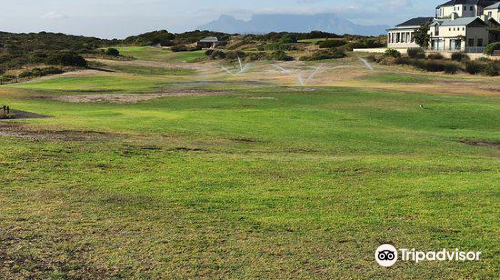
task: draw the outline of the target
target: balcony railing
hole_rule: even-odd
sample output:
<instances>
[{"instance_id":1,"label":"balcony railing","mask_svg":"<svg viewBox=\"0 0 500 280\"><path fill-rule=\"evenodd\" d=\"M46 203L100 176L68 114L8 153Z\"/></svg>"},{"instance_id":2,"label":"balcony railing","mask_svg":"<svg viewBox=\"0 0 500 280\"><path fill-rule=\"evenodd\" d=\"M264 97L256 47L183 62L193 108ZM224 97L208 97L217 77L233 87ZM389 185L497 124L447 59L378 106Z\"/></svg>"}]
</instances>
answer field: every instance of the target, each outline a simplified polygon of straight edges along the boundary
<instances>
[{"instance_id":1,"label":"balcony railing","mask_svg":"<svg viewBox=\"0 0 500 280\"><path fill-rule=\"evenodd\" d=\"M468 53L484 53L485 47L466 47L465 52Z\"/></svg>"}]
</instances>

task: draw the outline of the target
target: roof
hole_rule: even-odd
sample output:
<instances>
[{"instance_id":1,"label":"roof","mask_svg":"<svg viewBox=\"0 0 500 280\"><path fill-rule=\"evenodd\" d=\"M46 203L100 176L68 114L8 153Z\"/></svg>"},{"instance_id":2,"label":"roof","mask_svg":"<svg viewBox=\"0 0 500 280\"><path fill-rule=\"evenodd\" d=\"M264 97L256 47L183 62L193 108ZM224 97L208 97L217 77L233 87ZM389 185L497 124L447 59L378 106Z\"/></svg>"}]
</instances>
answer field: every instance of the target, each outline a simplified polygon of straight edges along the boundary
<instances>
[{"instance_id":1,"label":"roof","mask_svg":"<svg viewBox=\"0 0 500 280\"><path fill-rule=\"evenodd\" d=\"M485 22L478 17L467 17L463 18L458 18L454 20L439 20L435 22L438 23L442 26L467 26L477 21L482 24L485 25Z\"/></svg>"},{"instance_id":2,"label":"roof","mask_svg":"<svg viewBox=\"0 0 500 280\"><path fill-rule=\"evenodd\" d=\"M205 43L212 43L219 42L218 38L216 37L207 37L201 40L200 41L200 42Z\"/></svg>"},{"instance_id":3,"label":"roof","mask_svg":"<svg viewBox=\"0 0 500 280\"><path fill-rule=\"evenodd\" d=\"M482 7L486 7L494 4L498 2L498 0L497 1L491 0L452 0L436 7L436 9L440 9L442 7L452 6L459 5L477 5Z\"/></svg>"},{"instance_id":4,"label":"roof","mask_svg":"<svg viewBox=\"0 0 500 280\"><path fill-rule=\"evenodd\" d=\"M485 8L486 9L500 9L500 2L497 3L492 5L491 5Z\"/></svg>"},{"instance_id":5,"label":"roof","mask_svg":"<svg viewBox=\"0 0 500 280\"><path fill-rule=\"evenodd\" d=\"M432 21L434 19L431 17L418 17L409 20L396 26L396 27L415 26L420 26L427 23Z\"/></svg>"}]
</instances>

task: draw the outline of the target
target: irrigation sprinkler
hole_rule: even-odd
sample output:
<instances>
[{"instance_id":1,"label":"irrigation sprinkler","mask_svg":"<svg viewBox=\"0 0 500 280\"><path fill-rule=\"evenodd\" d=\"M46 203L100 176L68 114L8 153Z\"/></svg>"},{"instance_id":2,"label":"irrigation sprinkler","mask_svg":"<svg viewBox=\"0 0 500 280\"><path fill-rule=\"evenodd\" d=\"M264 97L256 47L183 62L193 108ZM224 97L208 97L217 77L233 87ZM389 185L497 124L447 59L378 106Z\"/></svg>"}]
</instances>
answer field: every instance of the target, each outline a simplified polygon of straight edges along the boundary
<instances>
[{"instance_id":1,"label":"irrigation sprinkler","mask_svg":"<svg viewBox=\"0 0 500 280\"><path fill-rule=\"evenodd\" d=\"M229 70L223 66L221 66L221 70L222 69L226 72L234 76L236 75Z\"/></svg>"},{"instance_id":2,"label":"irrigation sprinkler","mask_svg":"<svg viewBox=\"0 0 500 280\"><path fill-rule=\"evenodd\" d=\"M300 85L304 86L305 85L302 77L302 73L301 71L298 75L298 81L300 84Z\"/></svg>"},{"instance_id":3,"label":"irrigation sprinkler","mask_svg":"<svg viewBox=\"0 0 500 280\"><path fill-rule=\"evenodd\" d=\"M240 72L243 72L244 68L242 64L242 61L240 57L238 56L237 56L240 67Z\"/></svg>"},{"instance_id":4,"label":"irrigation sprinkler","mask_svg":"<svg viewBox=\"0 0 500 280\"><path fill-rule=\"evenodd\" d=\"M309 77L305 82L304 85L307 85L308 83L317 73L323 66L323 64L320 65L320 66L316 68L316 69Z\"/></svg>"},{"instance_id":5,"label":"irrigation sprinkler","mask_svg":"<svg viewBox=\"0 0 500 280\"><path fill-rule=\"evenodd\" d=\"M374 70L373 68L367 60L360 57L358 57L366 66L366 67L372 71L374 71Z\"/></svg>"},{"instance_id":6,"label":"irrigation sprinkler","mask_svg":"<svg viewBox=\"0 0 500 280\"><path fill-rule=\"evenodd\" d=\"M291 71L289 70L287 70L280 66L276 64L272 64L270 65L280 70L281 72L289 74L287 73L291 73Z\"/></svg>"}]
</instances>

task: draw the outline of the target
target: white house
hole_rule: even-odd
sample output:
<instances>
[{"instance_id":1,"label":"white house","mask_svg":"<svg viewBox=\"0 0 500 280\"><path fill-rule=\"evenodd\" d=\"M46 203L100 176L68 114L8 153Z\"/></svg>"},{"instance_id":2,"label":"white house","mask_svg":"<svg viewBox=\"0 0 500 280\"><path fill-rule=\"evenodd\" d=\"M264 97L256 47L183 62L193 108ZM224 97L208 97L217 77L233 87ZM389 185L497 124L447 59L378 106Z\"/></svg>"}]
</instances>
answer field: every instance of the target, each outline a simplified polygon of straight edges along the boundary
<instances>
[{"instance_id":1,"label":"white house","mask_svg":"<svg viewBox=\"0 0 500 280\"><path fill-rule=\"evenodd\" d=\"M490 18L494 19L498 22L500 22L500 2L499 2L485 8L484 11L484 15L486 15L490 20Z\"/></svg>"},{"instance_id":2,"label":"white house","mask_svg":"<svg viewBox=\"0 0 500 280\"><path fill-rule=\"evenodd\" d=\"M417 17L419 18L414 18L398 25L394 28L388 30L388 48L397 49L403 49L419 47L415 42L414 37L414 32L424 24L429 23L433 21L433 17Z\"/></svg>"},{"instance_id":3,"label":"white house","mask_svg":"<svg viewBox=\"0 0 500 280\"><path fill-rule=\"evenodd\" d=\"M500 41L500 21L499 17L500 5L500 1L482 0L452 0L436 7L436 16L427 20L429 18L415 18L388 30L388 48L406 48L418 47L413 38L412 33L421 26L431 21L429 33L430 36L429 49L433 51L444 52L458 52L481 53L484 51L484 47L490 43Z\"/></svg>"}]
</instances>

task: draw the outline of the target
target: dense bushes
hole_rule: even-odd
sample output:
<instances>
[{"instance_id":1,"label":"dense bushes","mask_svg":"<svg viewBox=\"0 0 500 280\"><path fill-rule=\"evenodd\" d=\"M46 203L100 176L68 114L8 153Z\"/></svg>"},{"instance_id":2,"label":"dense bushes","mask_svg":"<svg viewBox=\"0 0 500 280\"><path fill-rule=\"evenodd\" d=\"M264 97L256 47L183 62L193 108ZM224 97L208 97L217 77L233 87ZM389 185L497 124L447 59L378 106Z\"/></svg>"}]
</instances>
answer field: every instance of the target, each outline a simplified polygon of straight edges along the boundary
<instances>
[{"instance_id":1,"label":"dense bushes","mask_svg":"<svg viewBox=\"0 0 500 280\"><path fill-rule=\"evenodd\" d=\"M399 58L401 57L401 53L399 51L392 49L387 49L384 54L384 56L388 57Z\"/></svg>"},{"instance_id":2,"label":"dense bushes","mask_svg":"<svg viewBox=\"0 0 500 280\"><path fill-rule=\"evenodd\" d=\"M451 57L451 59L455 61L462 62L469 61L470 59L470 57L466 54L458 52L457 53L453 53Z\"/></svg>"},{"instance_id":3,"label":"dense bushes","mask_svg":"<svg viewBox=\"0 0 500 280\"><path fill-rule=\"evenodd\" d=\"M325 40L327 41L322 41L319 45L320 48L334 48L346 45L347 43L346 41L342 40Z\"/></svg>"},{"instance_id":4,"label":"dense bushes","mask_svg":"<svg viewBox=\"0 0 500 280\"><path fill-rule=\"evenodd\" d=\"M425 59L426 57L424 49L420 48L409 48L407 51L407 53L410 58L417 59Z\"/></svg>"},{"instance_id":5,"label":"dense bushes","mask_svg":"<svg viewBox=\"0 0 500 280\"><path fill-rule=\"evenodd\" d=\"M277 51L272 53L270 58L273 60L280 61L290 61L294 60L294 58L290 56L287 55L286 52L282 51Z\"/></svg>"},{"instance_id":6,"label":"dense bushes","mask_svg":"<svg viewBox=\"0 0 500 280\"><path fill-rule=\"evenodd\" d=\"M262 52L256 52L246 53L242 51L226 51L226 52L219 50L207 50L205 53L210 59L215 60L222 59L235 60L240 59L250 61L268 60L285 61L291 61L295 59L288 55L283 51L277 51L272 53Z\"/></svg>"},{"instance_id":7,"label":"dense bushes","mask_svg":"<svg viewBox=\"0 0 500 280\"><path fill-rule=\"evenodd\" d=\"M53 54L48 57L47 64L52 65L66 66L83 67L83 68L87 67L87 62L82 56L75 53L69 52L64 52L60 53L57 53Z\"/></svg>"},{"instance_id":8,"label":"dense bushes","mask_svg":"<svg viewBox=\"0 0 500 280\"><path fill-rule=\"evenodd\" d=\"M390 52L383 55L384 56L376 55L370 55L366 58L373 62L379 63L383 65L407 65L429 72L443 72L447 74L455 74L461 71L474 75L479 74L490 76L498 76L500 73L500 61L493 61L487 58L481 58L472 62L467 55L459 53L454 56L455 60L446 59L440 54L430 54L427 59L421 59L419 54L418 56L412 55L415 59L409 56L401 57L393 57L393 52L389 50Z\"/></svg>"},{"instance_id":9,"label":"dense bushes","mask_svg":"<svg viewBox=\"0 0 500 280\"><path fill-rule=\"evenodd\" d=\"M484 75L491 76L498 76L500 71L499 66L494 62L488 62L484 68L483 68L482 72Z\"/></svg>"},{"instance_id":10,"label":"dense bushes","mask_svg":"<svg viewBox=\"0 0 500 280\"><path fill-rule=\"evenodd\" d=\"M171 42L175 39L175 35L170 33L165 30L156 31L150 32L135 36L131 36L127 38L122 42L125 44L133 45L150 46L157 45L168 46L172 46L174 42Z\"/></svg>"},{"instance_id":11,"label":"dense bushes","mask_svg":"<svg viewBox=\"0 0 500 280\"><path fill-rule=\"evenodd\" d=\"M492 55L495 50L500 50L500 42L494 42L496 43L489 44L485 49L485 54L490 55Z\"/></svg>"},{"instance_id":12,"label":"dense bushes","mask_svg":"<svg viewBox=\"0 0 500 280\"><path fill-rule=\"evenodd\" d=\"M112 56L116 56L116 57L120 55L119 49L118 51L116 48L109 48L105 51L106 55Z\"/></svg>"},{"instance_id":13,"label":"dense bushes","mask_svg":"<svg viewBox=\"0 0 500 280\"><path fill-rule=\"evenodd\" d=\"M204 53L210 57L210 59L215 60L220 59L224 59L226 58L226 54L222 51L218 50L210 50Z\"/></svg>"},{"instance_id":14,"label":"dense bushes","mask_svg":"<svg viewBox=\"0 0 500 280\"><path fill-rule=\"evenodd\" d=\"M31 70L27 70L19 74L19 78L25 78L40 77L50 75L61 74L64 72L60 69L55 67L48 67L46 68L35 68Z\"/></svg>"},{"instance_id":15,"label":"dense bushes","mask_svg":"<svg viewBox=\"0 0 500 280\"><path fill-rule=\"evenodd\" d=\"M368 38L363 38L363 39L355 41L352 42L348 44L348 49L350 50L360 48L378 48L383 47L386 45L380 41L376 39Z\"/></svg>"},{"instance_id":16,"label":"dense bushes","mask_svg":"<svg viewBox=\"0 0 500 280\"><path fill-rule=\"evenodd\" d=\"M334 59L343 58L347 55L341 50L337 49L331 49L333 50L329 50L319 51L314 53L310 56L304 56L299 59L302 61L312 61L321 60Z\"/></svg>"},{"instance_id":17,"label":"dense bushes","mask_svg":"<svg viewBox=\"0 0 500 280\"><path fill-rule=\"evenodd\" d=\"M187 52L203 50L201 49L203 48L198 46L194 47L190 47L183 45L179 45L177 46L173 46L170 48L172 52Z\"/></svg>"},{"instance_id":18,"label":"dense bushes","mask_svg":"<svg viewBox=\"0 0 500 280\"><path fill-rule=\"evenodd\" d=\"M444 59L444 56L439 53L433 53L431 54L430 54L426 57L429 59L435 60L439 60Z\"/></svg>"},{"instance_id":19,"label":"dense bushes","mask_svg":"<svg viewBox=\"0 0 500 280\"><path fill-rule=\"evenodd\" d=\"M474 61L468 61L470 62L466 62L465 67L465 71L470 74L474 75L478 74L482 71L482 67L483 68L481 63Z\"/></svg>"},{"instance_id":20,"label":"dense bushes","mask_svg":"<svg viewBox=\"0 0 500 280\"><path fill-rule=\"evenodd\" d=\"M446 63L444 67L444 72L447 74L451 74L451 75L455 74L460 70L460 66L454 63Z\"/></svg>"}]
</instances>

